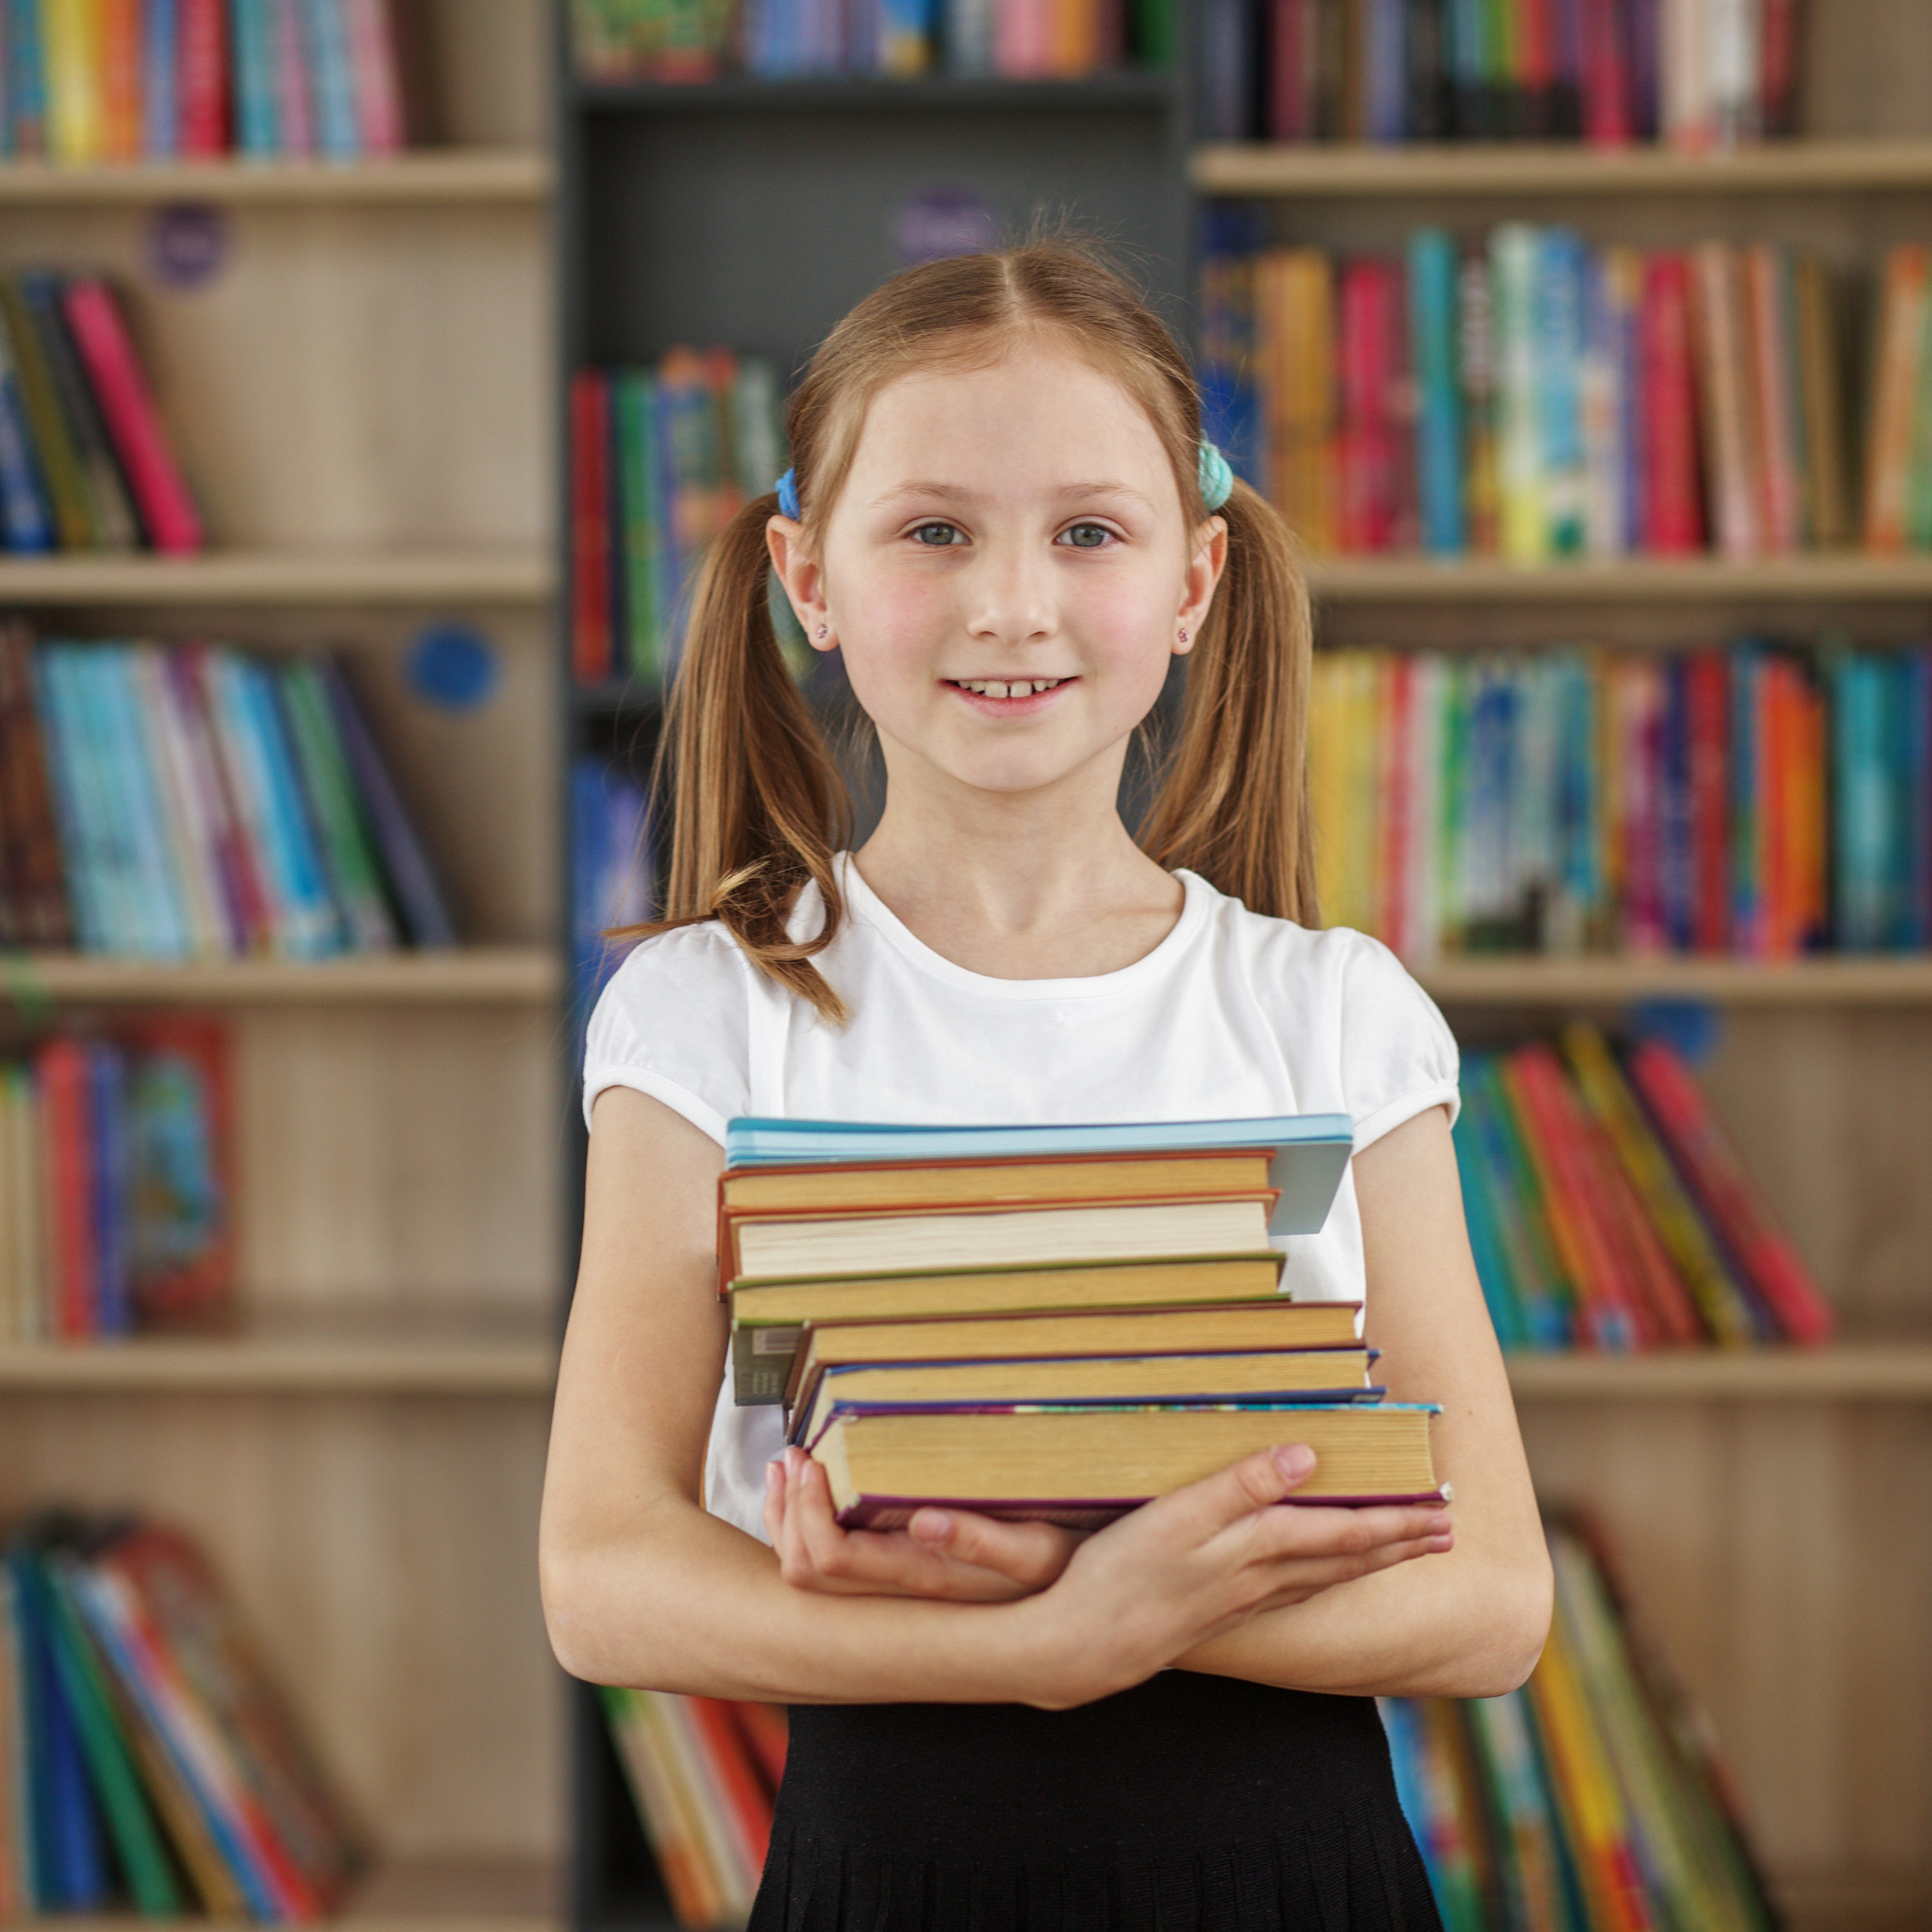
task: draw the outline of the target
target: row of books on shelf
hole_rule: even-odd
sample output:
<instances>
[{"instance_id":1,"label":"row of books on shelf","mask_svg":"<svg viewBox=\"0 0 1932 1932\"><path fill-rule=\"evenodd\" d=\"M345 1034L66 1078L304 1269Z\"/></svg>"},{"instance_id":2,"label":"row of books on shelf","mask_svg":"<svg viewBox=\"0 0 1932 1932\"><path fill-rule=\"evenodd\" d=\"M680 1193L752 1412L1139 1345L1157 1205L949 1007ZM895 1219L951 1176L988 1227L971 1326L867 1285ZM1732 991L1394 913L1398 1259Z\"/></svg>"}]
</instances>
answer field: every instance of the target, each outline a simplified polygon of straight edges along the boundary
<instances>
[{"instance_id":1,"label":"row of books on shelf","mask_svg":"<svg viewBox=\"0 0 1932 1932\"><path fill-rule=\"evenodd\" d=\"M570 395L571 447L573 662L579 682L595 683L619 675L653 684L667 680L675 666L695 573L711 541L748 500L770 491L787 464L780 385L774 366L758 357L677 347L654 366L577 372ZM790 607L774 594L774 622L795 633Z\"/></svg>"},{"instance_id":2,"label":"row of books on shelf","mask_svg":"<svg viewBox=\"0 0 1932 1932\"><path fill-rule=\"evenodd\" d=\"M339 159L392 153L405 143L405 107L391 0L11 0L0 36L0 154L75 164L216 157L234 151L253 158L322 156Z\"/></svg>"},{"instance_id":3,"label":"row of books on shelf","mask_svg":"<svg viewBox=\"0 0 1932 1932\"><path fill-rule=\"evenodd\" d=\"M638 1813L679 1924L696 1929L743 1924L750 1912L769 1848L774 1802L786 1757L787 1725L783 1708L763 1704L621 1688L602 1688L599 1698Z\"/></svg>"},{"instance_id":4,"label":"row of books on shelf","mask_svg":"<svg viewBox=\"0 0 1932 1932\"><path fill-rule=\"evenodd\" d=\"M1307 1441L1319 1459L1299 1495L1336 1503L1440 1497L1429 1441L1433 1404L1383 1399L1354 1301L1294 1301L1283 1294L1284 1238L1320 1229L1353 1147L1346 1115L1093 1126L914 1127L742 1119L729 1123L719 1200L719 1291L729 1300L734 1391L740 1404L782 1403L787 1437L824 1468L834 1507L845 1524L897 1529L929 1503L1088 1527L1279 1441Z\"/></svg>"},{"instance_id":5,"label":"row of books on shelf","mask_svg":"<svg viewBox=\"0 0 1932 1932\"><path fill-rule=\"evenodd\" d=\"M360 1837L207 1558L188 1537L163 1524L47 1514L18 1530L0 1559L0 1919L130 1909L143 1917L189 1916L275 1924L315 1922L339 1902L362 1860Z\"/></svg>"},{"instance_id":6,"label":"row of books on shelf","mask_svg":"<svg viewBox=\"0 0 1932 1932\"><path fill-rule=\"evenodd\" d=\"M1748 642L1680 653L1574 649L1471 655L1344 648L1316 654L1309 708L1308 754L1320 902L1325 920L1375 934L1414 963L1454 954L1603 950L1641 957L1676 953L1784 959L1810 951L1920 950L1932 943L1932 650L1861 650L1833 641L1815 650Z\"/></svg>"},{"instance_id":7,"label":"row of books on shelf","mask_svg":"<svg viewBox=\"0 0 1932 1932\"><path fill-rule=\"evenodd\" d=\"M1528 1926L1543 1932L1633 1932L1650 1926L1698 1927L1700 1932L1772 1932L1781 1923L1763 1884L1730 1778L1716 1751L1708 1723L1687 1696L1645 1624L1618 1587L1600 1534L1579 1524L1553 1524L1546 1530L1557 1587L1551 1637L1527 1684L1504 1697L1469 1701L1383 1699L1381 1707L1400 1800L1427 1868L1446 1932L1492 1932Z\"/></svg>"},{"instance_id":8,"label":"row of books on shelf","mask_svg":"<svg viewBox=\"0 0 1932 1932\"><path fill-rule=\"evenodd\" d=\"M769 79L836 74L915 78L934 73L1030 79L1074 78L1125 65L1163 68L1174 59L1178 0L573 0L573 49L577 73L588 81L703 82L736 71Z\"/></svg>"},{"instance_id":9,"label":"row of books on shelf","mask_svg":"<svg viewBox=\"0 0 1932 1932\"><path fill-rule=\"evenodd\" d=\"M581 1020L587 1020L596 996L623 956L623 946L605 938L606 933L641 924L653 916L656 874L647 791L624 764L587 755L573 764L571 781L571 858L570 900L572 912L574 1004Z\"/></svg>"},{"instance_id":10,"label":"row of books on shelf","mask_svg":"<svg viewBox=\"0 0 1932 1932\"><path fill-rule=\"evenodd\" d=\"M1399 142L1454 140L1581 140L1607 146L1658 140L1691 152L1793 131L1802 58L1800 0L1201 0L1197 77L1199 124L1207 139Z\"/></svg>"},{"instance_id":11,"label":"row of books on shelf","mask_svg":"<svg viewBox=\"0 0 1932 1932\"><path fill-rule=\"evenodd\" d=\"M256 658L224 645L41 641L16 624L0 636L0 941L168 959L269 955L295 959L456 942L436 874L343 671L327 655Z\"/></svg>"},{"instance_id":12,"label":"row of books on shelf","mask_svg":"<svg viewBox=\"0 0 1932 1932\"><path fill-rule=\"evenodd\" d=\"M0 544L13 552L153 549L173 555L202 549L206 528L154 398L120 297L103 277L29 269L0 277Z\"/></svg>"},{"instance_id":13,"label":"row of books on shelf","mask_svg":"<svg viewBox=\"0 0 1932 1932\"><path fill-rule=\"evenodd\" d=\"M1516 562L1703 551L1742 559L1862 541L1876 552L1932 543L1932 440L1921 428L1924 251L1901 253L1920 264L1913 337L1895 327L1907 361L1870 389L1862 508L1853 485L1854 415L1839 282L1821 261L1779 242L1702 244L1687 252L1590 246L1571 228L1507 222L1473 248L1433 226L1416 232L1400 257L1251 247L1259 212L1235 204L1211 212L1203 278L1203 384L1208 430L1316 553L1498 554Z\"/></svg>"},{"instance_id":14,"label":"row of books on shelf","mask_svg":"<svg viewBox=\"0 0 1932 1932\"><path fill-rule=\"evenodd\" d=\"M0 1344L110 1339L147 1329L208 1326L228 1311L234 1274L232 1091L226 1028L215 1020L182 1017L125 1023L99 1035L55 1034L18 1058L0 1060Z\"/></svg>"},{"instance_id":15,"label":"row of books on shelf","mask_svg":"<svg viewBox=\"0 0 1932 1932\"><path fill-rule=\"evenodd\" d=\"M1454 1134L1471 1244L1495 1330L1506 1348L1635 1350L1699 1344L1821 1343L1833 1332L1833 1314L1790 1241L1779 1231L1682 1058L1660 1039L1641 1039L1616 1053L1593 1026L1573 1023L1557 1039L1464 1057L1461 1109Z\"/></svg>"}]
</instances>

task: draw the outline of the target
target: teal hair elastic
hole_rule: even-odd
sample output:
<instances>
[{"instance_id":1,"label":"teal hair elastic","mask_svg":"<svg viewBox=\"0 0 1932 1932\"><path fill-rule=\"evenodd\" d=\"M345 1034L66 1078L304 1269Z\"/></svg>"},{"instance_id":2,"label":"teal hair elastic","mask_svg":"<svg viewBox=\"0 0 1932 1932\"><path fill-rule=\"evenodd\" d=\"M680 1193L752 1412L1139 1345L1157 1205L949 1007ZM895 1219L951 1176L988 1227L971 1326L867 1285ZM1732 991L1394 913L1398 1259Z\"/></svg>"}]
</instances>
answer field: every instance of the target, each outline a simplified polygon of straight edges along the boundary
<instances>
[{"instance_id":1,"label":"teal hair elastic","mask_svg":"<svg viewBox=\"0 0 1932 1932\"><path fill-rule=\"evenodd\" d=\"M1199 492L1205 508L1211 513L1223 508L1231 496L1234 481L1233 473L1224 456L1213 442L1203 438L1199 445L1197 470Z\"/></svg>"}]
</instances>

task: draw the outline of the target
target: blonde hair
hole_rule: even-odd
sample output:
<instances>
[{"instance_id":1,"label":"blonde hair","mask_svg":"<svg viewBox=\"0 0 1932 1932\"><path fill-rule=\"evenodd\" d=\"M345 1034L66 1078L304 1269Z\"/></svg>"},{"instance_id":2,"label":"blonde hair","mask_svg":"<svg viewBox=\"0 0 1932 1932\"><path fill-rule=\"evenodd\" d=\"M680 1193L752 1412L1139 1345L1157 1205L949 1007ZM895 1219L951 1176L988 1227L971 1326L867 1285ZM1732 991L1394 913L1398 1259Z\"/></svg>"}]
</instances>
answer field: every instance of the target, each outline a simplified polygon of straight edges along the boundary
<instances>
[{"instance_id":1,"label":"blonde hair","mask_svg":"<svg viewBox=\"0 0 1932 1932\"><path fill-rule=\"evenodd\" d=\"M661 919L623 935L654 933L717 918L759 969L835 1021L846 1017L842 1003L811 963L839 932L845 909L831 861L851 835L852 805L845 784L781 656L770 618L766 523L779 506L771 491L746 504L713 543L699 575L659 754L659 779L670 758L673 843ZM1181 727L1138 841L1165 868L1189 867L1256 911L1313 924L1317 916L1306 777L1305 725L1310 674L1309 601L1286 523L1258 494L1238 480L1226 504L1227 560L1215 598L1191 656ZM858 304L824 340L788 407L788 429L807 544L814 543L847 475L870 400L891 379L914 367L985 365L1027 332L1051 331L1119 382L1145 411L1166 449L1191 527L1207 516L1198 487L1199 398L1181 349L1145 303L1088 248L1058 242L940 260L901 273ZM794 941L786 921L805 881L816 882L824 906L819 932Z\"/></svg>"}]
</instances>

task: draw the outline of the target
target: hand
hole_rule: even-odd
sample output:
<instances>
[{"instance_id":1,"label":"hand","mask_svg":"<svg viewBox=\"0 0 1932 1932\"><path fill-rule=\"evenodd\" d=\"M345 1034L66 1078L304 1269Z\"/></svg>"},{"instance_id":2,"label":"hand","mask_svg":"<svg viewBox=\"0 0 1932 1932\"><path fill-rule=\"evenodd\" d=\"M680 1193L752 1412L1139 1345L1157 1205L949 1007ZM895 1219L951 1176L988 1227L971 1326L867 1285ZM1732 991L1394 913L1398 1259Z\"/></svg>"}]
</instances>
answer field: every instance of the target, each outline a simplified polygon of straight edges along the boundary
<instances>
[{"instance_id":1,"label":"hand","mask_svg":"<svg viewBox=\"0 0 1932 1932\"><path fill-rule=\"evenodd\" d=\"M1451 1519L1446 1506L1281 1507L1315 1469L1313 1451L1292 1443L1257 1454L1221 1473L1148 1503L1085 1541L1073 1554L1059 1581L1038 1601L1038 1613L1057 1620L1048 1646L1050 1694L1035 1701L1053 1708L1068 1707L1136 1685L1184 1654L1260 1613L1298 1604L1335 1585L1453 1547Z\"/></svg>"},{"instance_id":2,"label":"hand","mask_svg":"<svg viewBox=\"0 0 1932 1932\"><path fill-rule=\"evenodd\" d=\"M836 1521L824 1470L795 1446L767 1464L763 1519L786 1581L797 1588L833 1593L911 1596L974 1602L1003 1602L1043 1591L1061 1574L1080 1539L1074 1533L1039 1523L1009 1524L964 1511L926 1507L916 1511L907 1530L891 1532L846 1531Z\"/></svg>"}]
</instances>

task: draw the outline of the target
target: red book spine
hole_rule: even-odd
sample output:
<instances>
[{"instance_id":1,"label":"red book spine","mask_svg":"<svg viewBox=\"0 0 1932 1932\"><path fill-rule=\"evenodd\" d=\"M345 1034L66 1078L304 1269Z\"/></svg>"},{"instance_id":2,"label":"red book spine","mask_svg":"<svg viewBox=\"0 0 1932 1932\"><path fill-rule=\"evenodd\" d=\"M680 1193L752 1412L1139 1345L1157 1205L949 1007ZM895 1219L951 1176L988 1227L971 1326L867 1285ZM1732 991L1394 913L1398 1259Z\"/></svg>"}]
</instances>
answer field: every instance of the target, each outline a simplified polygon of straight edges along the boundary
<instances>
[{"instance_id":1,"label":"red book spine","mask_svg":"<svg viewBox=\"0 0 1932 1932\"><path fill-rule=\"evenodd\" d=\"M730 1707L720 1700L690 1694L684 1700L716 1779L726 1799L730 1826L745 1856L748 1872L761 1873L767 1857L774 1812L772 1799L764 1788Z\"/></svg>"},{"instance_id":2,"label":"red book spine","mask_svg":"<svg viewBox=\"0 0 1932 1932\"><path fill-rule=\"evenodd\" d=\"M1645 548L1659 554L1679 554L1700 550L1705 540L1698 474L1688 264L1680 255L1657 254L1646 262L1641 330L1643 445L1643 532Z\"/></svg>"},{"instance_id":3,"label":"red book spine","mask_svg":"<svg viewBox=\"0 0 1932 1932\"><path fill-rule=\"evenodd\" d=\"M730 1707L770 1790L775 1794L782 1781L789 1742L789 1723L783 1707L753 1701L736 1701Z\"/></svg>"},{"instance_id":4,"label":"red book spine","mask_svg":"<svg viewBox=\"0 0 1932 1932\"><path fill-rule=\"evenodd\" d=\"M1792 663L1777 658L1766 667L1765 792L1768 839L1765 863L1767 951L1773 958L1789 958L1797 952L1803 924L1802 890L1797 874L1803 841L1797 819L1801 783L1797 767L1802 751L1804 692L1801 675Z\"/></svg>"},{"instance_id":5,"label":"red book spine","mask_svg":"<svg viewBox=\"0 0 1932 1932\"><path fill-rule=\"evenodd\" d=\"M1533 133L1545 134L1551 131L1547 124L1555 74L1555 25L1552 0L1515 0L1514 13L1518 38L1515 78L1524 92Z\"/></svg>"},{"instance_id":6,"label":"red book spine","mask_svg":"<svg viewBox=\"0 0 1932 1932\"><path fill-rule=\"evenodd\" d=\"M180 152L187 157L225 154L229 144L228 98L228 56L225 0L179 0L178 27Z\"/></svg>"},{"instance_id":7,"label":"red book spine","mask_svg":"<svg viewBox=\"0 0 1932 1932\"><path fill-rule=\"evenodd\" d=\"M120 308L106 284L95 277L77 277L66 284L62 298L65 315L147 535L157 551L186 555L202 549L203 526L166 437Z\"/></svg>"},{"instance_id":8,"label":"red book spine","mask_svg":"<svg viewBox=\"0 0 1932 1932\"><path fill-rule=\"evenodd\" d=\"M71 1040L58 1039L42 1046L35 1060L42 1105L46 1224L52 1235L53 1329L62 1339L83 1339L98 1332L93 1204L93 1140L88 1059L85 1049Z\"/></svg>"},{"instance_id":9,"label":"red book spine","mask_svg":"<svg viewBox=\"0 0 1932 1932\"><path fill-rule=\"evenodd\" d=\"M364 152L373 155L393 153L405 146L406 131L394 26L388 0L343 0L359 134Z\"/></svg>"},{"instance_id":10,"label":"red book spine","mask_svg":"<svg viewBox=\"0 0 1932 1932\"><path fill-rule=\"evenodd\" d=\"M577 681L588 684L603 680L612 674L610 606L611 595L609 409L608 378L598 371L585 370L573 376L570 391L572 487L572 552L573 665Z\"/></svg>"},{"instance_id":11,"label":"red book spine","mask_svg":"<svg viewBox=\"0 0 1932 1932\"><path fill-rule=\"evenodd\" d=\"M1693 949L1701 953L1723 953L1729 940L1729 766L1728 735L1730 699L1727 657L1720 651L1702 651L1691 656L1686 670L1691 829Z\"/></svg>"},{"instance_id":12,"label":"red book spine","mask_svg":"<svg viewBox=\"0 0 1932 1932\"><path fill-rule=\"evenodd\" d=\"M1315 0L1273 0L1270 21L1269 67L1269 127L1272 138L1279 142L1302 142L1311 138L1307 110L1310 94L1307 58L1307 19Z\"/></svg>"},{"instance_id":13,"label":"red book spine","mask_svg":"<svg viewBox=\"0 0 1932 1932\"><path fill-rule=\"evenodd\" d=\"M1761 0L1758 90L1762 132L1773 137L1794 133L1797 82L1800 59L1799 0Z\"/></svg>"},{"instance_id":14,"label":"red book spine","mask_svg":"<svg viewBox=\"0 0 1932 1932\"><path fill-rule=\"evenodd\" d=\"M1595 145L1619 146L1631 142L1634 133L1631 115L1629 66L1623 33L1622 8L1618 0L1582 0L1582 105L1586 139Z\"/></svg>"},{"instance_id":15,"label":"red book spine","mask_svg":"<svg viewBox=\"0 0 1932 1932\"><path fill-rule=\"evenodd\" d=\"M1749 1273L1790 1341L1810 1344L1828 1341L1836 1324L1834 1315L1790 1241L1768 1223L1753 1187L1682 1061L1659 1041L1641 1042L1630 1055L1629 1071L1686 1182L1738 1260Z\"/></svg>"}]
</instances>

